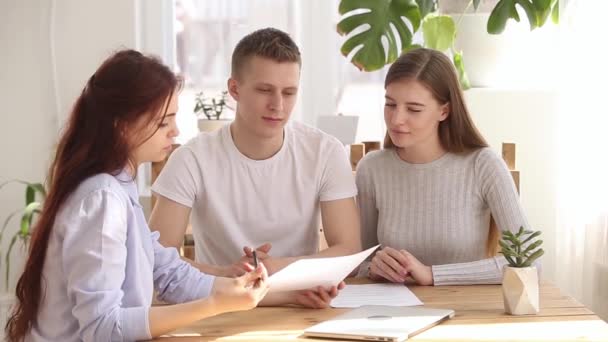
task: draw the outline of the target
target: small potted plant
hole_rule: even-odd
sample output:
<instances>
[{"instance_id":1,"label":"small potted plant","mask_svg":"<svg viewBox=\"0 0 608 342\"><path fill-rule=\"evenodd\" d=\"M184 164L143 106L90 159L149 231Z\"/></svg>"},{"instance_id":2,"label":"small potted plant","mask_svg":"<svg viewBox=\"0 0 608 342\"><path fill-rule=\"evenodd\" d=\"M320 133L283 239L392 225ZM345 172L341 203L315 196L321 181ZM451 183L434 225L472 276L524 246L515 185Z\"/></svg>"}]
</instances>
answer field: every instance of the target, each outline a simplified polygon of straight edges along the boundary
<instances>
[{"instance_id":1,"label":"small potted plant","mask_svg":"<svg viewBox=\"0 0 608 342\"><path fill-rule=\"evenodd\" d=\"M230 108L227 103L228 97L228 91L223 91L219 96L211 97L205 96L204 92L201 91L196 95L194 111L198 118L198 126L200 131L212 131L217 129L230 122L232 120L226 119L222 119L221 115L225 112L226 108Z\"/></svg>"},{"instance_id":2,"label":"small potted plant","mask_svg":"<svg viewBox=\"0 0 608 342\"><path fill-rule=\"evenodd\" d=\"M499 242L501 248L501 252L510 264L504 268L503 277L502 288L505 310L508 314L517 315L536 314L539 310L539 285L538 271L532 263L544 254L544 250L540 246L543 240L534 240L542 233L539 231L529 231L521 227L516 234L509 231L503 231L501 240Z\"/></svg>"}]
</instances>

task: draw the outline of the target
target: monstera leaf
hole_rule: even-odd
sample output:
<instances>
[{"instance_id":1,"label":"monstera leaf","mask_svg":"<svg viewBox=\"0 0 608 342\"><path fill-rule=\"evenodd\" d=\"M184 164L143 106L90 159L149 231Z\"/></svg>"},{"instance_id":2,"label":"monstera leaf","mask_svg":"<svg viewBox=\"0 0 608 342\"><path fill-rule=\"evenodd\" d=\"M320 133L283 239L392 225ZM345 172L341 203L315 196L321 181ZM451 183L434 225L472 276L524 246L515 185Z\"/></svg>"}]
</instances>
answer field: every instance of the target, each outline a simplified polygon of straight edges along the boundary
<instances>
[{"instance_id":1,"label":"monstera leaf","mask_svg":"<svg viewBox=\"0 0 608 342\"><path fill-rule=\"evenodd\" d=\"M368 71L377 70L395 61L399 54L411 45L413 33L405 23L404 18L409 21L414 32L418 30L421 20L420 11L416 0L341 0L339 7L339 13L344 16L337 26L338 33L345 36L359 27L369 25L369 29L349 37L341 47L341 53L347 57L356 47L363 46L352 57L351 62L361 70ZM385 51L381 37L385 37L388 44L388 51ZM346 16L343 15L358 10L355 14ZM391 27L394 27L399 39L395 35Z\"/></svg>"},{"instance_id":2,"label":"monstera leaf","mask_svg":"<svg viewBox=\"0 0 608 342\"><path fill-rule=\"evenodd\" d=\"M437 9L437 1L439 0L416 0L417 5L418 5L421 18L425 18L427 14L434 13Z\"/></svg>"},{"instance_id":3,"label":"monstera leaf","mask_svg":"<svg viewBox=\"0 0 608 342\"><path fill-rule=\"evenodd\" d=\"M519 22L520 18L515 5L521 6L525 12L529 22L531 30L544 25L551 14L553 22L557 23L559 15L559 0L500 0L493 9L487 23L487 32L491 34L499 34L503 32L506 26L507 21L511 18Z\"/></svg>"}]
</instances>

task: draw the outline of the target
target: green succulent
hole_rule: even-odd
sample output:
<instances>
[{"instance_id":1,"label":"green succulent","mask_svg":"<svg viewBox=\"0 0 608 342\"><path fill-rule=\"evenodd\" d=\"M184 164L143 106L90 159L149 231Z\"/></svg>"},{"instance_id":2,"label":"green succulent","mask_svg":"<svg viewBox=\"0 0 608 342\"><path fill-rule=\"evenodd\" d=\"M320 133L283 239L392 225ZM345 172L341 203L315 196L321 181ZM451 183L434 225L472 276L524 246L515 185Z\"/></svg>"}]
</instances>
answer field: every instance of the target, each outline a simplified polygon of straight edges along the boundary
<instances>
[{"instance_id":1,"label":"green succulent","mask_svg":"<svg viewBox=\"0 0 608 342\"><path fill-rule=\"evenodd\" d=\"M544 254L544 250L540 247L544 240L539 240L533 241L542 233L539 231L524 230L521 226L517 234L510 231L503 231L501 240L499 240L499 245L502 247L500 253L504 255L511 267L521 268L526 267L530 267L533 263L536 260Z\"/></svg>"}]
</instances>

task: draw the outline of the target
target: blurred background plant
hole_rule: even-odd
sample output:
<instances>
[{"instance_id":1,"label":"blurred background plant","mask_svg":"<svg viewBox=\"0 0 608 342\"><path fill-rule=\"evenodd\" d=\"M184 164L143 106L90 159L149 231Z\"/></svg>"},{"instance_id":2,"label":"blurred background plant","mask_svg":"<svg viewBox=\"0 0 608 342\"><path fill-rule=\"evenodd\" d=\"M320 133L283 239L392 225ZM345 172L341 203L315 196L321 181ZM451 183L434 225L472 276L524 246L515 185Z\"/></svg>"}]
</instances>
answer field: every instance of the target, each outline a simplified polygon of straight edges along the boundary
<instances>
[{"instance_id":1,"label":"blurred background plant","mask_svg":"<svg viewBox=\"0 0 608 342\"><path fill-rule=\"evenodd\" d=\"M200 118L202 113L205 117L210 120L219 120L225 108L225 107L229 107L227 103L228 97L228 91L222 91L220 95L214 97L206 96L202 91L196 94L195 101L194 113Z\"/></svg>"},{"instance_id":2,"label":"blurred background plant","mask_svg":"<svg viewBox=\"0 0 608 342\"><path fill-rule=\"evenodd\" d=\"M24 250L27 251L29 239L33 231L33 224L35 216L41 212L43 202L46 197L46 191L44 187L41 183L32 183L21 180L11 180L0 184L0 189L8 185L17 183L25 186L25 206L14 211L7 216L4 221L0 233L0 246L7 228L15 217L19 217L19 229L11 237L4 259L4 263L6 268L5 275L5 287L8 291L10 287L9 281L11 262L11 256L13 249L18 242ZM2 252L0 249L0 265L2 265Z\"/></svg>"}]
</instances>

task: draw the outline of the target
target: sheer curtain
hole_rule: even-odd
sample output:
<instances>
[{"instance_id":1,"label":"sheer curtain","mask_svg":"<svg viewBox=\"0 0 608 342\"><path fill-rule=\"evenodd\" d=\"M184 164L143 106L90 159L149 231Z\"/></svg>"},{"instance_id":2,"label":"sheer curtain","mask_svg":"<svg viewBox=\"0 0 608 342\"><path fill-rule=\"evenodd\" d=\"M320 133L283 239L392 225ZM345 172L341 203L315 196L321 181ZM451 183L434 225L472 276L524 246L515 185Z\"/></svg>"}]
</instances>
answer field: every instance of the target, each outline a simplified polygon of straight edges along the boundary
<instances>
[{"instance_id":1,"label":"sheer curtain","mask_svg":"<svg viewBox=\"0 0 608 342\"><path fill-rule=\"evenodd\" d=\"M603 318L608 321L608 134L608 107L606 94L608 75L608 50L605 40L605 15L608 11L608 0L571 0L562 2L561 34L562 55L555 57L563 59L555 71L560 73L562 81L560 110L557 125L558 187L556 241L556 280L559 287L579 300Z\"/></svg>"}]
</instances>

